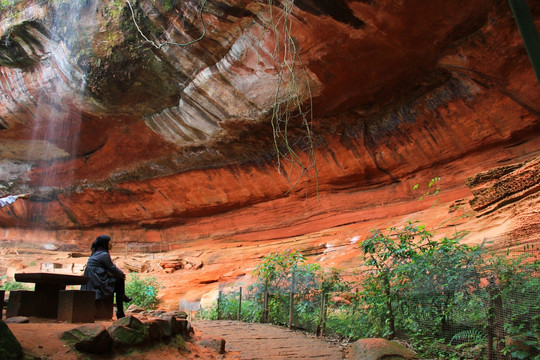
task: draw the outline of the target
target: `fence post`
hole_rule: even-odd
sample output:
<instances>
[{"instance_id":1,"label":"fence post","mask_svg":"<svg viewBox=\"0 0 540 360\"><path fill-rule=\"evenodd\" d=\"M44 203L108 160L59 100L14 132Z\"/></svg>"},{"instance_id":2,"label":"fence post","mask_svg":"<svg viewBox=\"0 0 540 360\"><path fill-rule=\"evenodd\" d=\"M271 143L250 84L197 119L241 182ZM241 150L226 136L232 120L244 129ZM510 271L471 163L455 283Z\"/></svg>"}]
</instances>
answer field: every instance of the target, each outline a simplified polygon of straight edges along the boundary
<instances>
[{"instance_id":1,"label":"fence post","mask_svg":"<svg viewBox=\"0 0 540 360\"><path fill-rule=\"evenodd\" d=\"M289 307L289 320L288 329L291 330L292 328L293 319L294 301L294 293L290 292Z\"/></svg>"},{"instance_id":2,"label":"fence post","mask_svg":"<svg viewBox=\"0 0 540 360\"><path fill-rule=\"evenodd\" d=\"M289 303L289 320L288 329L291 330L292 328L293 321L294 305L294 291L295 273L293 269L292 276L291 289Z\"/></svg>"},{"instance_id":3,"label":"fence post","mask_svg":"<svg viewBox=\"0 0 540 360\"><path fill-rule=\"evenodd\" d=\"M323 317L324 299L324 292L321 292L321 303L320 308L319 321L317 325L316 332L316 337L320 337L321 335Z\"/></svg>"},{"instance_id":4,"label":"fence post","mask_svg":"<svg viewBox=\"0 0 540 360\"><path fill-rule=\"evenodd\" d=\"M489 295L488 324L488 360L503 359L501 340L505 338L504 329L504 317L502 301L500 289L495 280L495 278L492 274L489 279L489 283L488 287ZM496 336L495 353L493 351L493 336Z\"/></svg>"},{"instance_id":5,"label":"fence post","mask_svg":"<svg viewBox=\"0 0 540 360\"><path fill-rule=\"evenodd\" d=\"M262 321L263 323L267 323L268 321L268 280L265 281L265 286L263 302L263 308Z\"/></svg>"},{"instance_id":6,"label":"fence post","mask_svg":"<svg viewBox=\"0 0 540 360\"><path fill-rule=\"evenodd\" d=\"M321 306L321 322L320 327L319 334L322 338L324 336L326 321L326 312L327 314L326 308L327 310L328 294L326 293L322 293Z\"/></svg>"},{"instance_id":7,"label":"fence post","mask_svg":"<svg viewBox=\"0 0 540 360\"><path fill-rule=\"evenodd\" d=\"M242 287L240 287L239 290L239 298L238 309L237 320L240 321L241 319L241 312L242 296Z\"/></svg>"},{"instance_id":8,"label":"fence post","mask_svg":"<svg viewBox=\"0 0 540 360\"><path fill-rule=\"evenodd\" d=\"M217 307L217 320L220 320L221 318L220 309L221 297L222 293L220 289L218 292Z\"/></svg>"}]
</instances>

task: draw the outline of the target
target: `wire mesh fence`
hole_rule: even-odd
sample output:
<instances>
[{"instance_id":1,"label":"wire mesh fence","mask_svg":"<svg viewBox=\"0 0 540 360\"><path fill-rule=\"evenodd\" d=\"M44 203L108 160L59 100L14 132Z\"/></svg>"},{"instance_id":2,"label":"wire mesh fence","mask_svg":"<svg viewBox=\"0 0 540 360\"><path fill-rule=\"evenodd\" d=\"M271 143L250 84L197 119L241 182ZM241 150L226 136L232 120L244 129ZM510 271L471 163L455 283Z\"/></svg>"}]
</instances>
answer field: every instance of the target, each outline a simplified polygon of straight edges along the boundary
<instances>
[{"instance_id":1,"label":"wire mesh fence","mask_svg":"<svg viewBox=\"0 0 540 360\"><path fill-rule=\"evenodd\" d=\"M142 254L152 254L166 252L170 250L169 243L164 242L154 243L139 243L132 242L125 244L125 255L144 253Z\"/></svg>"},{"instance_id":2,"label":"wire mesh fence","mask_svg":"<svg viewBox=\"0 0 540 360\"><path fill-rule=\"evenodd\" d=\"M285 274L277 281L269 282L259 281L249 285L230 283L220 285L219 297L215 307L207 310L206 318L239 320L249 322L268 322L321 335L331 336L352 340L367 337L389 337L407 342L424 358L455 359L536 359L540 359L540 280L539 267L540 251L538 247L507 257L498 257L479 271L474 272L462 266L462 272L446 282L458 284L452 288L422 284L392 283L391 294L377 293L366 287L374 285L364 281L342 280L348 276L367 279L374 274L371 270L355 273L341 273L340 288L324 288L324 282L313 273L295 270ZM434 269L433 276L440 276Z\"/></svg>"}]
</instances>

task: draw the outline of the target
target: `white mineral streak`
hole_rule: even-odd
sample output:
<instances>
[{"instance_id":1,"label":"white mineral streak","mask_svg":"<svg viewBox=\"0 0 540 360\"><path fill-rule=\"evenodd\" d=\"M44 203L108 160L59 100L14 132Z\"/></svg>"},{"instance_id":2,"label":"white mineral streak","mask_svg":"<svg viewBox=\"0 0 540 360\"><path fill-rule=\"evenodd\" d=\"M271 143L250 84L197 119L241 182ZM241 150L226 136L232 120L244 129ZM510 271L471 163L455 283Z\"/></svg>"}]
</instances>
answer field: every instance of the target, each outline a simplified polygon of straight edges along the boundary
<instances>
[{"instance_id":1,"label":"white mineral streak","mask_svg":"<svg viewBox=\"0 0 540 360\"><path fill-rule=\"evenodd\" d=\"M63 41L61 42L51 54L52 61L56 68L60 74L54 74L58 84L61 85L66 94L78 95L80 96L84 94L85 86L85 73L80 68L70 61L71 56Z\"/></svg>"},{"instance_id":2,"label":"white mineral streak","mask_svg":"<svg viewBox=\"0 0 540 360\"><path fill-rule=\"evenodd\" d=\"M85 80L84 73L70 61L70 55L64 44L51 42L36 30L30 30L34 38L39 39L44 47L46 55L38 51L38 49L22 43L29 56L37 56L41 58L38 66L30 71L7 67L0 67L0 119L8 119L15 122L23 122L34 114L39 103L44 101L37 98L42 94L52 94L48 100L53 102L58 101L57 106L65 106L67 98L81 102L84 94ZM15 117L7 115L20 113L20 116ZM14 124L3 124L7 127ZM28 88L33 89L31 93Z\"/></svg>"},{"instance_id":3,"label":"white mineral streak","mask_svg":"<svg viewBox=\"0 0 540 360\"><path fill-rule=\"evenodd\" d=\"M164 110L160 113L149 116L145 119L148 126L171 142L181 145L203 142L210 139L220 133L221 129L220 123L228 121L245 120L260 121L274 105L278 88L278 77L276 72L275 59L271 52L261 46L263 42L258 34L265 33L258 23L253 23L251 27L246 29L233 43L228 53L217 63L200 71L185 88L178 106ZM309 96L308 86L300 85L297 89L301 98L305 101ZM287 84L282 82L280 89L280 93L277 97L278 101L282 101ZM311 73L310 83L317 83Z\"/></svg>"},{"instance_id":4,"label":"white mineral streak","mask_svg":"<svg viewBox=\"0 0 540 360\"><path fill-rule=\"evenodd\" d=\"M38 40L45 50L40 51L38 47L31 43L19 42L29 57L38 58L40 62L31 71L16 68L0 67L0 124L8 129L18 123L33 127L40 122L44 124L67 121L66 116L59 116L59 111L68 107L70 103L76 103L79 108L84 108L83 102L85 83L85 77L81 69L70 61L70 54L63 42L57 43L52 41L31 26L28 30L34 39ZM32 140L3 141L0 145L0 157L15 160L46 160L63 158L69 155L66 151L61 149L53 143L43 139L36 138Z\"/></svg>"},{"instance_id":5,"label":"white mineral streak","mask_svg":"<svg viewBox=\"0 0 540 360\"><path fill-rule=\"evenodd\" d=\"M24 80L22 70L4 67L0 67L0 119L8 119L14 121L25 121L17 116L22 110L20 105L22 104L29 103L29 101L32 97L27 88ZM10 124L6 121L2 121L2 124L6 127L10 127ZM9 116L9 114L15 114L15 116Z\"/></svg>"}]
</instances>

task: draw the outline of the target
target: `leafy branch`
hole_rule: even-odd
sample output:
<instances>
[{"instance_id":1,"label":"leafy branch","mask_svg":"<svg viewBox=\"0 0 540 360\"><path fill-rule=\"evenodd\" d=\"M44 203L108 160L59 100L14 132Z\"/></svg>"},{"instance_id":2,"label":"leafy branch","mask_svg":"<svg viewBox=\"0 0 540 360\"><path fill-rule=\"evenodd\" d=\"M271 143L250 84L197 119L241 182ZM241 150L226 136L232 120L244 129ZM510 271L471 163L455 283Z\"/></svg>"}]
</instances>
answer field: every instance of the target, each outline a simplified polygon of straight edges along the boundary
<instances>
[{"instance_id":1,"label":"leafy branch","mask_svg":"<svg viewBox=\"0 0 540 360\"><path fill-rule=\"evenodd\" d=\"M437 183L441 180L440 177L436 177L432 179L431 179L428 185L428 191L421 196L418 200L422 200L426 197L431 195L432 196L437 196L440 190L440 187L436 187L434 191L432 192L431 188ZM413 188L413 190L417 190L419 188L419 184L415 184ZM437 203L439 199L437 199L435 203L436 204Z\"/></svg>"}]
</instances>

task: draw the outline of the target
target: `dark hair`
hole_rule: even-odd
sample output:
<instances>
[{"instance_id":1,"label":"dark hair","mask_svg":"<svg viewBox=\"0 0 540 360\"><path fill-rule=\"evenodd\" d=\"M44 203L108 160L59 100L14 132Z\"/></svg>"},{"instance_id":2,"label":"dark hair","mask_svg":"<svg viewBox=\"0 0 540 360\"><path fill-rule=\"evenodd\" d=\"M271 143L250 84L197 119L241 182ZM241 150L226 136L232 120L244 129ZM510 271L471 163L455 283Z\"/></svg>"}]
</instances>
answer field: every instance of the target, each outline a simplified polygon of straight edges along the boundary
<instances>
[{"instance_id":1,"label":"dark hair","mask_svg":"<svg viewBox=\"0 0 540 360\"><path fill-rule=\"evenodd\" d=\"M101 250L108 251L109 243L111 239L111 237L107 235L99 235L94 241L91 246L91 250L93 254L96 250Z\"/></svg>"}]
</instances>

